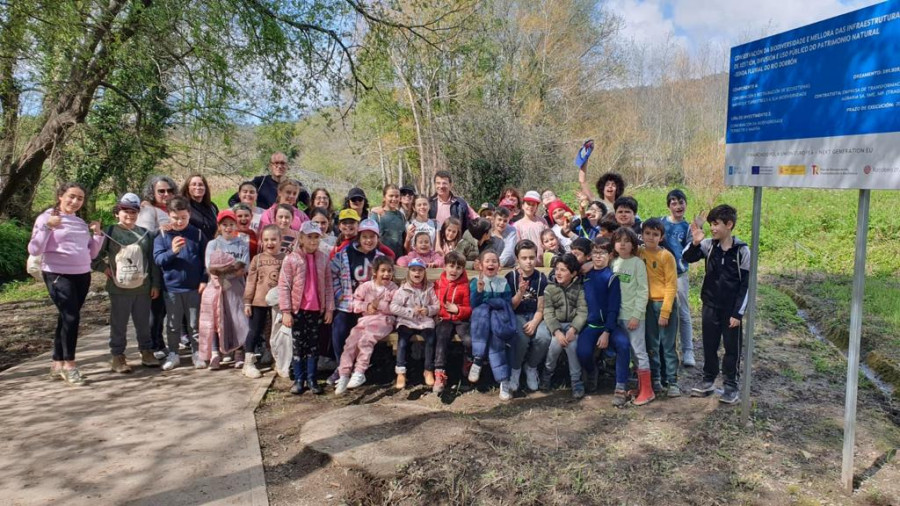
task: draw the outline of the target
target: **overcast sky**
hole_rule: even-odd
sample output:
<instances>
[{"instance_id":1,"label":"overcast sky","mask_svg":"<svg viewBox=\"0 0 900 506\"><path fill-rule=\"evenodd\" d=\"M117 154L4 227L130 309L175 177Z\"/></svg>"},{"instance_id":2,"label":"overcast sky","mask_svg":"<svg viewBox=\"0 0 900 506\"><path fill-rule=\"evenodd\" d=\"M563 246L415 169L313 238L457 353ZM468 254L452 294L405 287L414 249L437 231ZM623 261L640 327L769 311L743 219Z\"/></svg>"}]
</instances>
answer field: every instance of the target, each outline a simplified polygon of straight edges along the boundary
<instances>
[{"instance_id":1,"label":"overcast sky","mask_svg":"<svg viewBox=\"0 0 900 506\"><path fill-rule=\"evenodd\" d=\"M878 0L609 0L606 6L624 20L623 36L643 46L652 46L665 43L669 37L674 37L674 41L686 48L693 50L707 42L727 48L738 44L795 28L881 2Z\"/></svg>"}]
</instances>

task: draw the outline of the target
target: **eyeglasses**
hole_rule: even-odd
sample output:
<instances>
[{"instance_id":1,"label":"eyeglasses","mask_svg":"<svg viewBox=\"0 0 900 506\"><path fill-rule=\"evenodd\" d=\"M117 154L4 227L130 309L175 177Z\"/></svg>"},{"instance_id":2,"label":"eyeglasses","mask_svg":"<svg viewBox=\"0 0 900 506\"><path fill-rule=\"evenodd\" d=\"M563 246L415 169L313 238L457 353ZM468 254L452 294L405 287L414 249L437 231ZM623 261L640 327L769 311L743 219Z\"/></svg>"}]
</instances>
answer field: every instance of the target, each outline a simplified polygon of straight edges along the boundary
<instances>
[{"instance_id":1,"label":"eyeglasses","mask_svg":"<svg viewBox=\"0 0 900 506\"><path fill-rule=\"evenodd\" d=\"M280 161L278 162L270 162L271 165L277 165L286 166L287 164L287 162Z\"/></svg>"},{"instance_id":2,"label":"eyeglasses","mask_svg":"<svg viewBox=\"0 0 900 506\"><path fill-rule=\"evenodd\" d=\"M593 256L608 256L609 254L609 252L601 250L602 251L595 251L597 250L591 252L592 257Z\"/></svg>"},{"instance_id":3,"label":"eyeglasses","mask_svg":"<svg viewBox=\"0 0 900 506\"><path fill-rule=\"evenodd\" d=\"M170 188L168 189L157 189L156 192L162 194L174 194L174 190Z\"/></svg>"}]
</instances>

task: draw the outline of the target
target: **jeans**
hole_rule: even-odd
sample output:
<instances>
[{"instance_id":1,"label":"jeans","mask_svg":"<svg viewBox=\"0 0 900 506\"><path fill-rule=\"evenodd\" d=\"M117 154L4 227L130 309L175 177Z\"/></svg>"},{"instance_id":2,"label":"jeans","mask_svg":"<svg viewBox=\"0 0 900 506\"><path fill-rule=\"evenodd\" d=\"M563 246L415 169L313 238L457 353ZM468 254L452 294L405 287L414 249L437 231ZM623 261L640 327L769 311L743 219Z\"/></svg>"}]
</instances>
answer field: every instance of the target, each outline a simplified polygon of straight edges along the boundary
<instances>
[{"instance_id":1,"label":"jeans","mask_svg":"<svg viewBox=\"0 0 900 506\"><path fill-rule=\"evenodd\" d=\"M624 384L628 381L631 352L631 344L627 333L622 328L617 327L610 337L607 348L603 353L608 356L616 355L616 384ZM579 334L577 342L577 355L581 366L584 371L592 374L596 366L594 359L594 351L601 335L604 331L603 326L593 326L589 324Z\"/></svg>"},{"instance_id":2,"label":"jeans","mask_svg":"<svg viewBox=\"0 0 900 506\"><path fill-rule=\"evenodd\" d=\"M528 314L516 314L519 330L517 338L512 344L509 361L511 369L522 369L523 363L529 367L536 368L543 364L547 355L547 351L551 341L551 335L546 325L543 321L539 323L534 334L530 336L525 334L523 328L526 323L533 319L534 313Z\"/></svg>"},{"instance_id":3,"label":"jeans","mask_svg":"<svg viewBox=\"0 0 900 506\"><path fill-rule=\"evenodd\" d=\"M152 351L166 351L166 343L164 334L164 330L166 325L166 318L165 293L161 291L159 297L151 300L150 307L150 318L149 322L151 345Z\"/></svg>"},{"instance_id":4,"label":"jeans","mask_svg":"<svg viewBox=\"0 0 900 506\"><path fill-rule=\"evenodd\" d=\"M689 350L693 350L693 339L691 315L688 296L689 292L689 277L687 272L686 272L677 277L677 292L676 297L678 321L678 332L680 336L681 349L683 353ZM673 308L673 314L675 314L675 308Z\"/></svg>"},{"instance_id":5,"label":"jeans","mask_svg":"<svg viewBox=\"0 0 900 506\"><path fill-rule=\"evenodd\" d=\"M74 361L80 321L80 311L86 299L90 286L91 276L90 272L82 274L60 274L44 272L43 277L51 299L59 311L54 337L53 361Z\"/></svg>"},{"instance_id":6,"label":"jeans","mask_svg":"<svg viewBox=\"0 0 900 506\"><path fill-rule=\"evenodd\" d=\"M618 323L620 328L627 333L636 362L639 370L646 370L650 368L648 353L646 347L645 324L645 320L639 320L639 324L635 330L630 330L627 328L628 320L619 320Z\"/></svg>"},{"instance_id":7,"label":"jeans","mask_svg":"<svg viewBox=\"0 0 900 506\"><path fill-rule=\"evenodd\" d=\"M646 346L649 357L652 382L657 383L663 380L670 385L677 384L678 359L675 344L678 321L677 303L673 306L668 326L663 327L659 326L658 321L663 301L648 301L646 317Z\"/></svg>"},{"instance_id":8,"label":"jeans","mask_svg":"<svg viewBox=\"0 0 900 506\"><path fill-rule=\"evenodd\" d=\"M336 310L333 312L332 333L332 345L336 360L339 361L343 352L345 343L350 332L357 323L361 315L357 314Z\"/></svg>"},{"instance_id":9,"label":"jeans","mask_svg":"<svg viewBox=\"0 0 900 506\"><path fill-rule=\"evenodd\" d=\"M465 349L468 354L471 349L471 340L469 323L464 321L459 321L441 320L436 324L435 333L436 339L434 355L434 366L436 370L441 370L445 369L447 361L448 348L454 334L458 335L463 343Z\"/></svg>"},{"instance_id":10,"label":"jeans","mask_svg":"<svg viewBox=\"0 0 900 506\"><path fill-rule=\"evenodd\" d=\"M164 292L167 321L167 340L170 353L177 353L184 321L187 321L187 333L190 346L193 352L198 352L198 323L200 300L200 294L197 290L180 293Z\"/></svg>"},{"instance_id":11,"label":"jeans","mask_svg":"<svg viewBox=\"0 0 900 506\"><path fill-rule=\"evenodd\" d=\"M151 330L149 325L151 308L151 300L149 292L137 295L124 295L116 294L110 295L110 328L109 347L112 355L124 355L126 348L126 336L129 317L134 323L137 343L140 351L152 351Z\"/></svg>"},{"instance_id":12,"label":"jeans","mask_svg":"<svg viewBox=\"0 0 900 506\"><path fill-rule=\"evenodd\" d=\"M557 367L558 360L561 353L565 351L568 361L571 383L573 388L582 384L582 370L578 355L578 341L577 339L564 347L560 344L556 336L552 336L549 345L545 365L545 373L549 379ZM559 330L565 334L571 326L571 323L561 323Z\"/></svg>"},{"instance_id":13,"label":"jeans","mask_svg":"<svg viewBox=\"0 0 900 506\"><path fill-rule=\"evenodd\" d=\"M738 388L738 371L742 341L742 325L729 329L729 322L731 315L731 308L725 309L711 308L704 305L702 311L702 336L704 356L704 366L703 371L704 381L714 382L719 373L719 365L718 350L720 343L724 341L725 353L722 362L722 369L725 387Z\"/></svg>"},{"instance_id":14,"label":"jeans","mask_svg":"<svg viewBox=\"0 0 900 506\"><path fill-rule=\"evenodd\" d=\"M245 340L244 347L245 352L250 353L256 353L257 346L262 341L266 323L268 319L269 309L268 307L251 306L251 315L249 319L249 329L248 334Z\"/></svg>"},{"instance_id":15,"label":"jeans","mask_svg":"<svg viewBox=\"0 0 900 506\"><path fill-rule=\"evenodd\" d=\"M415 335L419 335L423 337L425 341L425 348L424 369L433 372L435 369L435 349L436 333L434 328L414 329L401 325L396 329L398 336L398 345L396 361L397 369L401 372L405 372L406 368L406 357L410 339Z\"/></svg>"}]
</instances>

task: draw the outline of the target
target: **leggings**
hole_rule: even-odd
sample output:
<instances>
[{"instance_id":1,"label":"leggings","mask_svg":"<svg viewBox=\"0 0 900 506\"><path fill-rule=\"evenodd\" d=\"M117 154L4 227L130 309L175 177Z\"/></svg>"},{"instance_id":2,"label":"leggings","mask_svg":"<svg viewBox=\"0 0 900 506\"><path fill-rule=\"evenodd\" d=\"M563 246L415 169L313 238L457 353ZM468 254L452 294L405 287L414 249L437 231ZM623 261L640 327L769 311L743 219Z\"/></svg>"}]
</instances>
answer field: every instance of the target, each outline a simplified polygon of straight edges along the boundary
<instances>
[{"instance_id":1,"label":"leggings","mask_svg":"<svg viewBox=\"0 0 900 506\"><path fill-rule=\"evenodd\" d=\"M319 328L322 322L322 313L318 311L311 311L301 310L293 316L292 334L293 354L293 360L296 362L310 358L318 358L318 338Z\"/></svg>"},{"instance_id":2,"label":"leggings","mask_svg":"<svg viewBox=\"0 0 900 506\"><path fill-rule=\"evenodd\" d=\"M425 348L424 369L428 371L435 371L435 346L436 336L435 329L431 328L419 329L413 329L402 325L397 327L398 341L398 347L396 361L396 365L399 372L406 372L406 358L409 342L412 336L417 335L421 335L425 341Z\"/></svg>"},{"instance_id":3,"label":"leggings","mask_svg":"<svg viewBox=\"0 0 900 506\"><path fill-rule=\"evenodd\" d=\"M263 336L269 313L269 307L251 306L251 315L249 321L249 330L245 342L244 347L245 353L256 353L256 349L259 343L263 340Z\"/></svg>"},{"instance_id":4,"label":"leggings","mask_svg":"<svg viewBox=\"0 0 900 506\"><path fill-rule=\"evenodd\" d=\"M56 361L74 361L80 321L80 311L85 301L90 287L91 273L77 274L58 274L44 271L43 277L51 299L56 306L59 312L54 338L54 347L52 359Z\"/></svg>"}]
</instances>

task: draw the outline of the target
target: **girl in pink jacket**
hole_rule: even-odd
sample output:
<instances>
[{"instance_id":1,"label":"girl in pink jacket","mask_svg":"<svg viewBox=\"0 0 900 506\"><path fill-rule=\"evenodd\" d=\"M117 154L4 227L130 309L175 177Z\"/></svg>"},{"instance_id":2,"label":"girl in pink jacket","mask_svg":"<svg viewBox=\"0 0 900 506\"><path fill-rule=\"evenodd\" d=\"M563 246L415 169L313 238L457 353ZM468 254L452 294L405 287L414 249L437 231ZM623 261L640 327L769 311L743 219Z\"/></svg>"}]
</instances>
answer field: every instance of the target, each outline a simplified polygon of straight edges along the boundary
<instances>
[{"instance_id":1,"label":"girl in pink jacket","mask_svg":"<svg viewBox=\"0 0 900 506\"><path fill-rule=\"evenodd\" d=\"M334 298L331 271L328 267L328 256L318 249L322 230L315 222L307 221L302 225L300 233L300 244L284 259L278 283L279 301L283 325L292 329L293 353L293 364L295 383L291 389L291 393L297 395L303 393L305 384L314 395L323 393L316 380L317 364L319 355L317 347L320 325L331 323L334 307Z\"/></svg>"},{"instance_id":2,"label":"girl in pink jacket","mask_svg":"<svg viewBox=\"0 0 900 506\"><path fill-rule=\"evenodd\" d=\"M392 313L397 316L398 345L395 372L397 376L395 388L402 391L406 385L406 358L409 341L413 335L421 335L425 341L425 356L424 379L426 385L430 387L434 385L435 379L434 373L435 317L439 313L440 305L432 283L426 279L426 265L420 258L415 258L409 264L407 279L394 295L390 306Z\"/></svg>"},{"instance_id":3,"label":"girl in pink jacket","mask_svg":"<svg viewBox=\"0 0 900 506\"><path fill-rule=\"evenodd\" d=\"M390 303L398 287L393 281L393 261L386 256L377 256L372 264L373 278L359 286L354 293L351 305L352 311L363 315L351 331L345 343L338 370L339 376L335 389L335 395L343 395L348 388L356 388L365 383L365 375L376 343L387 337L394 330L395 318L390 309Z\"/></svg>"}]
</instances>

